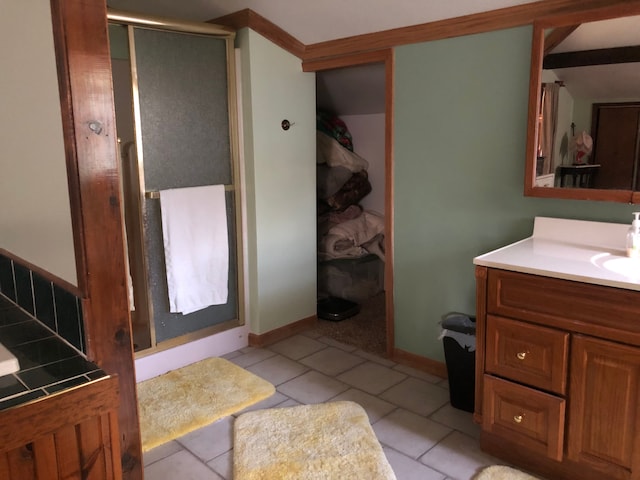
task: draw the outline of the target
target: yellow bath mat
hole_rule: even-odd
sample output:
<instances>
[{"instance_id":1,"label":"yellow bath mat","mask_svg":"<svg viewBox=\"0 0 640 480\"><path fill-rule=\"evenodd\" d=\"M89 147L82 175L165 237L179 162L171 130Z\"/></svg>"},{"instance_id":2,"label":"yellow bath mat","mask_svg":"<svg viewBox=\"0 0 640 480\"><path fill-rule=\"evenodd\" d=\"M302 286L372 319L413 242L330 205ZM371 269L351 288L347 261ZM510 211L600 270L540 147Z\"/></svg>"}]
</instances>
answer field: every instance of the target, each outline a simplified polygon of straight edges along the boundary
<instances>
[{"instance_id":1,"label":"yellow bath mat","mask_svg":"<svg viewBox=\"0 0 640 480\"><path fill-rule=\"evenodd\" d=\"M494 465L483 469L479 474L474 477L474 480L539 480L539 479L530 475L510 467Z\"/></svg>"},{"instance_id":2,"label":"yellow bath mat","mask_svg":"<svg viewBox=\"0 0 640 480\"><path fill-rule=\"evenodd\" d=\"M137 385L142 446L144 452L222 418L237 412L270 396L275 392L274 385L222 358L209 358L142 382Z\"/></svg>"},{"instance_id":3,"label":"yellow bath mat","mask_svg":"<svg viewBox=\"0 0 640 480\"><path fill-rule=\"evenodd\" d=\"M260 410L242 414L234 422L234 480L338 480L351 479L392 480L396 478L372 429L366 412L359 404L347 401Z\"/></svg>"}]
</instances>

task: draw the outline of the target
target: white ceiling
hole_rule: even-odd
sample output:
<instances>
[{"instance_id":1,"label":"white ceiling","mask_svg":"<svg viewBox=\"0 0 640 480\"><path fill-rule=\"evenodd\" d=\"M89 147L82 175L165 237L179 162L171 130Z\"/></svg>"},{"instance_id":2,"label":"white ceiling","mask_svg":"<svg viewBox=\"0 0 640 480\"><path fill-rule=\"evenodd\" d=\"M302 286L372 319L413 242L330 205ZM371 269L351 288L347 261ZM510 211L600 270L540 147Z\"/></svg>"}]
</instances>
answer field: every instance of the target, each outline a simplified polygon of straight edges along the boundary
<instances>
[{"instance_id":1,"label":"white ceiling","mask_svg":"<svg viewBox=\"0 0 640 480\"><path fill-rule=\"evenodd\" d=\"M640 63L628 63L624 64L600 65L557 69L553 71L559 79L565 82L566 86L575 98L597 99L601 101L610 100L636 99L640 98ZM640 17L634 16L596 22L584 23L555 48L551 53L559 53L640 45Z\"/></svg>"},{"instance_id":2,"label":"white ceiling","mask_svg":"<svg viewBox=\"0 0 640 480\"><path fill-rule=\"evenodd\" d=\"M345 0L107 0L108 6L117 9L188 20L205 21L249 8L269 20L306 45L357 35L424 23L533 2L532 0Z\"/></svg>"}]
</instances>

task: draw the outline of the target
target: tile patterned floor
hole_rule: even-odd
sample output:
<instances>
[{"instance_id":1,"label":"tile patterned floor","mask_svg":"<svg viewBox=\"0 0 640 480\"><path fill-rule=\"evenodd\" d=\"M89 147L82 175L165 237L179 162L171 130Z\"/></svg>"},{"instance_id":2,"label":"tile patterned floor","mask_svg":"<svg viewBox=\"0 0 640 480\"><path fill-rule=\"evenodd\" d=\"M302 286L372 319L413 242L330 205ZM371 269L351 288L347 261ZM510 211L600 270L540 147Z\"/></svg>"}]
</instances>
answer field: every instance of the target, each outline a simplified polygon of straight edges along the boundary
<instances>
[{"instance_id":1,"label":"tile patterned floor","mask_svg":"<svg viewBox=\"0 0 640 480\"><path fill-rule=\"evenodd\" d=\"M278 390L273 396L246 410L308 404L339 400L352 400L363 406L398 480L469 480L484 466L502 462L480 451L478 444L479 428L471 419L472 414L450 407L447 380L372 355L313 332L307 332L262 349L247 347L224 357L274 384ZM144 457L146 480L232 480L232 431L235 415L221 420L147 452Z\"/></svg>"}]
</instances>

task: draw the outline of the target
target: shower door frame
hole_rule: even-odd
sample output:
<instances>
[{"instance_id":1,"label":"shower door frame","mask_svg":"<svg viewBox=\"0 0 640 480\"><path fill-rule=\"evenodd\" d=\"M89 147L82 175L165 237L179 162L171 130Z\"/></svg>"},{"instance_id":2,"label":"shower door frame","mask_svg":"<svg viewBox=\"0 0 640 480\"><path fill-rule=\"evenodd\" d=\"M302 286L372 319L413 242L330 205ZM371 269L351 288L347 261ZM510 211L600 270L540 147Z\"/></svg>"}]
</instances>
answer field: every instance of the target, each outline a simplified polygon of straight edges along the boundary
<instances>
[{"instance_id":1,"label":"shower door frame","mask_svg":"<svg viewBox=\"0 0 640 480\"><path fill-rule=\"evenodd\" d=\"M129 208L134 218L133 223L127 226L127 251L133 250L128 257L130 271L134 280L135 316L141 315L148 325L150 346L135 352L135 357L139 358L202 338L245 324L244 265L244 245L242 209L241 170L239 150L238 96L234 46L235 32L232 28L209 23L192 22L109 9L107 9L108 24L121 25L127 28L130 61L135 143L135 165L131 165L130 145L123 145L120 153L127 164L128 174L134 174L133 191L124 190L124 208ZM175 32L208 36L224 40L226 45L228 110L231 174L231 185L225 185L225 191L233 191L234 207L236 278L236 306L237 318L229 320L172 338L157 342L152 301L150 294L147 259L144 235L145 201L158 198L158 192L147 192L145 187L143 146L141 135L141 115L138 86L134 32L135 27L160 31ZM137 327L132 324L132 332Z\"/></svg>"}]
</instances>

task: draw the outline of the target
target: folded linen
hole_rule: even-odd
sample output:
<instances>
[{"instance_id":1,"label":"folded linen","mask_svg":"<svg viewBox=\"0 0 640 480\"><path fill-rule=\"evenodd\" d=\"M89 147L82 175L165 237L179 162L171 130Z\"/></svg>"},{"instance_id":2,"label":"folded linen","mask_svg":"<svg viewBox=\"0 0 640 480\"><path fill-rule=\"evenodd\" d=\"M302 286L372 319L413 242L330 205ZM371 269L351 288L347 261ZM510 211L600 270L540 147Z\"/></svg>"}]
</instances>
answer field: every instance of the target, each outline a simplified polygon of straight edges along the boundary
<instances>
[{"instance_id":1,"label":"folded linen","mask_svg":"<svg viewBox=\"0 0 640 480\"><path fill-rule=\"evenodd\" d=\"M367 172L363 170L352 175L340 189L340 190L330 197L322 200L333 210L342 210L351 205L355 205L373 190L369 181Z\"/></svg>"},{"instance_id":2,"label":"folded linen","mask_svg":"<svg viewBox=\"0 0 640 480\"><path fill-rule=\"evenodd\" d=\"M372 211L366 210L362 214L355 218L338 224L330 228L326 235L320 239L318 256L320 260L324 260L336 258L358 257L370 253L374 253L384 260L384 251L377 245L383 237L384 229L384 217L377 213ZM368 246L372 247L371 251L366 248Z\"/></svg>"},{"instance_id":3,"label":"folded linen","mask_svg":"<svg viewBox=\"0 0 640 480\"><path fill-rule=\"evenodd\" d=\"M316 162L319 164L325 163L331 167L342 166L347 168L354 173L369 169L369 165L366 159L340 145L337 140L317 130L317 138L316 143L317 155Z\"/></svg>"},{"instance_id":4,"label":"folded linen","mask_svg":"<svg viewBox=\"0 0 640 480\"><path fill-rule=\"evenodd\" d=\"M331 167L326 164L317 164L316 183L317 187L316 189L317 197L321 199L326 199L337 193L347 182L353 174L348 168L340 166Z\"/></svg>"},{"instance_id":5,"label":"folded linen","mask_svg":"<svg viewBox=\"0 0 640 480\"><path fill-rule=\"evenodd\" d=\"M160 191L162 225L170 312L186 314L214 305L227 304L228 288L229 252L225 193L223 185L204 186L164 190Z\"/></svg>"}]
</instances>

